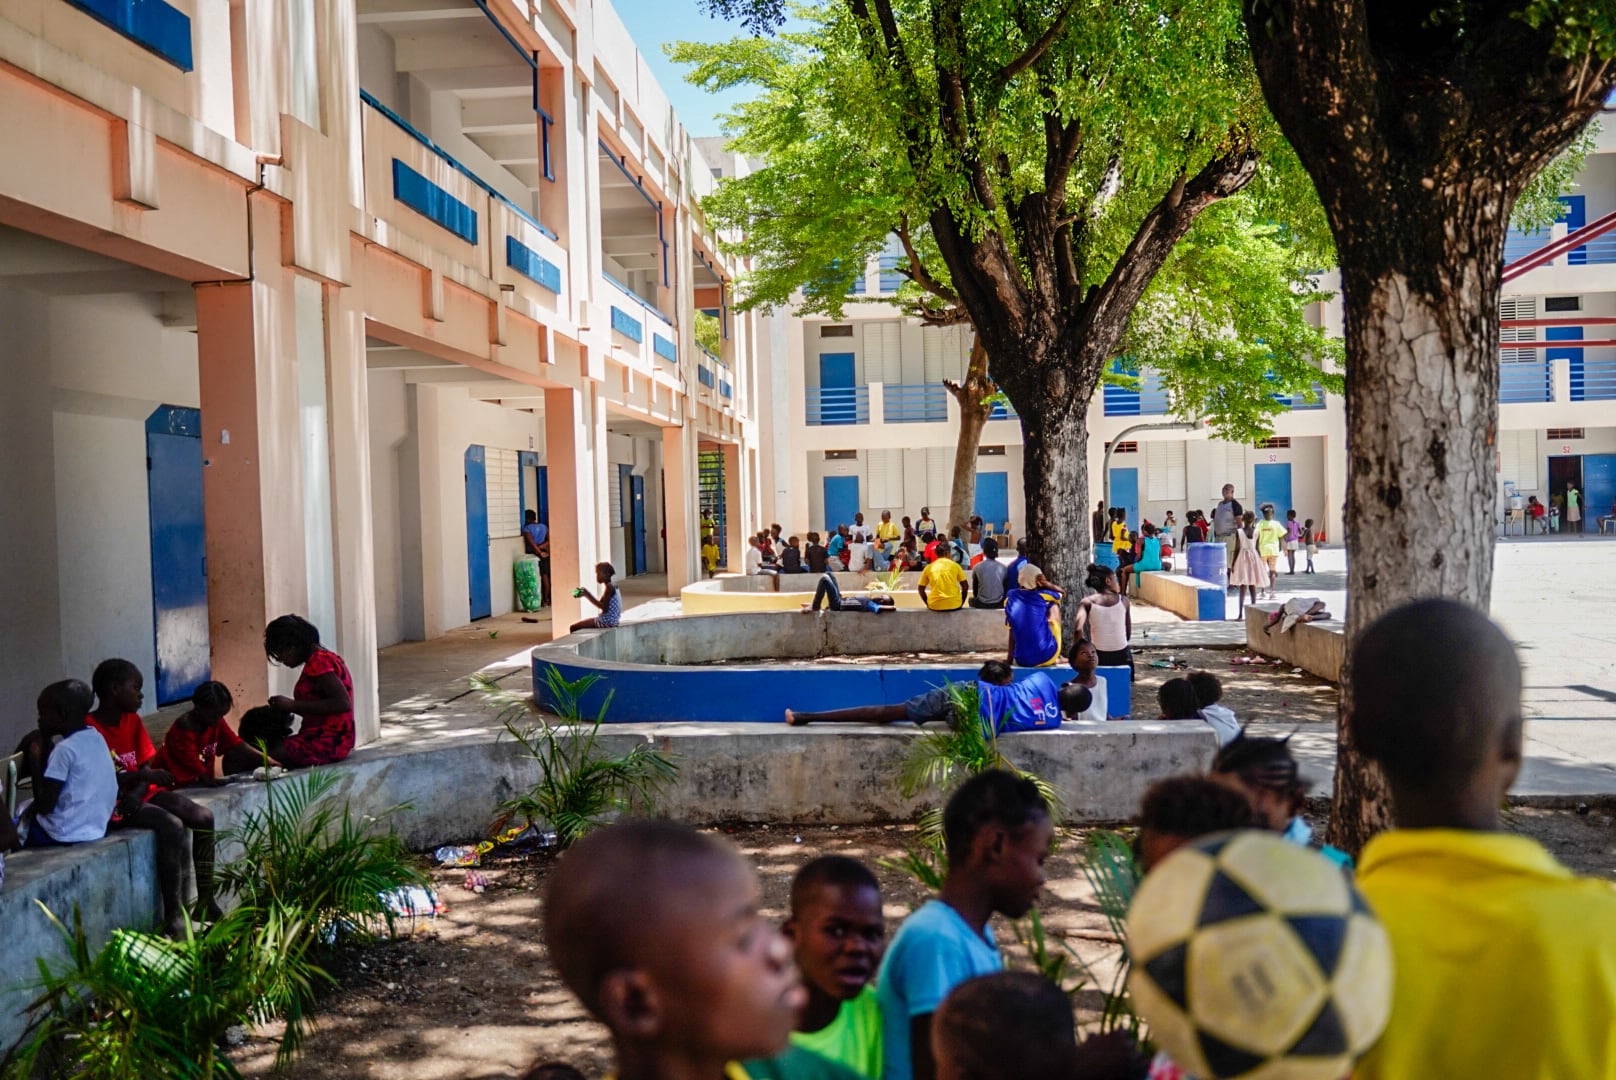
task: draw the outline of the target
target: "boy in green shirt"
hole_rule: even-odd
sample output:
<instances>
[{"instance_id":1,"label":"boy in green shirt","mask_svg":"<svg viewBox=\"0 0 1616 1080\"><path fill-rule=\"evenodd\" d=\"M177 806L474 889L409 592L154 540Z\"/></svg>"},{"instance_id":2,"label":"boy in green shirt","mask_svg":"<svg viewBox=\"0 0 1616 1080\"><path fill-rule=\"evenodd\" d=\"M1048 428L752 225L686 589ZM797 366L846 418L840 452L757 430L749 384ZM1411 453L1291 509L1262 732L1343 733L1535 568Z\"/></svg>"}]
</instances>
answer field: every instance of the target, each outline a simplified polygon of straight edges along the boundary
<instances>
[{"instance_id":1,"label":"boy in green shirt","mask_svg":"<svg viewBox=\"0 0 1616 1080\"><path fill-rule=\"evenodd\" d=\"M881 1016L872 982L885 950L885 927L878 880L865 865L847 856L832 855L816 859L799 869L791 888L791 913L781 930L793 942L796 962L803 976L809 998L787 1052L767 1062L748 1063L745 1067L754 1080L818 1080L834 1075L879 1080L882 1065ZM828 1062L843 1067L829 1073L824 1067Z\"/></svg>"}]
</instances>

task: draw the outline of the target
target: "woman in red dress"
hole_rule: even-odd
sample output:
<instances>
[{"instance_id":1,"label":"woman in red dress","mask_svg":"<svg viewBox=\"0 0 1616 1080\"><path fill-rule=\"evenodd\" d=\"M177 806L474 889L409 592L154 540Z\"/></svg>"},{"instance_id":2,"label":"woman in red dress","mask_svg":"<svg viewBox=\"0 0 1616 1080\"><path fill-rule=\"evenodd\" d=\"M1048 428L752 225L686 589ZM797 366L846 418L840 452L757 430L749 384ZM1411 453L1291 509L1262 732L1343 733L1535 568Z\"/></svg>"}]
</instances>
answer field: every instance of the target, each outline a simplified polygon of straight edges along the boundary
<instances>
[{"instance_id":1,"label":"woman in red dress","mask_svg":"<svg viewBox=\"0 0 1616 1080\"><path fill-rule=\"evenodd\" d=\"M269 698L269 705L295 714L303 719L299 731L285 740L273 756L287 768L332 764L345 759L354 747L355 735L351 677L343 658L320 645L319 632L312 624L296 615L282 615L271 622L265 630L265 652L271 660L288 667L302 668L291 698L279 695Z\"/></svg>"}]
</instances>

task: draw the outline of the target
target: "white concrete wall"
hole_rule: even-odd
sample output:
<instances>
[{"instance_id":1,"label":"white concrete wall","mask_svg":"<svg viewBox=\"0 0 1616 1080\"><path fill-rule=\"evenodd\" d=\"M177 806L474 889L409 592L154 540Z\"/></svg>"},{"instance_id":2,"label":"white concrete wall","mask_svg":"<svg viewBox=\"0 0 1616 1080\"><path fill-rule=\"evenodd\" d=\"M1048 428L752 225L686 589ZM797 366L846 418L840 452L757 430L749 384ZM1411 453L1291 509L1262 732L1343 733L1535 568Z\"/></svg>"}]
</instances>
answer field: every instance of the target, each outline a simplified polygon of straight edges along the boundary
<instances>
[{"instance_id":1,"label":"white concrete wall","mask_svg":"<svg viewBox=\"0 0 1616 1080\"><path fill-rule=\"evenodd\" d=\"M144 420L161 404L196 407L198 396L194 333L162 326L156 294L50 296L0 288L0 369L6 373L6 390L0 400L0 536L0 602L6 612L0 642L8 661L0 667L0 695L13 704L0 724L0 741L8 749L32 722L31 701L44 684L69 675L88 679L96 662L114 655L132 660L152 683L155 658Z\"/></svg>"},{"instance_id":2,"label":"white concrete wall","mask_svg":"<svg viewBox=\"0 0 1616 1080\"><path fill-rule=\"evenodd\" d=\"M406 445L410 432L405 380L403 371L373 370L368 373L370 459L376 593L377 640L379 648L406 640L406 595L414 586L414 607L419 619L421 581L418 574L405 574L405 535L401 485L405 458L414 469L413 449ZM419 551L419 529L415 530L413 547Z\"/></svg>"}]
</instances>

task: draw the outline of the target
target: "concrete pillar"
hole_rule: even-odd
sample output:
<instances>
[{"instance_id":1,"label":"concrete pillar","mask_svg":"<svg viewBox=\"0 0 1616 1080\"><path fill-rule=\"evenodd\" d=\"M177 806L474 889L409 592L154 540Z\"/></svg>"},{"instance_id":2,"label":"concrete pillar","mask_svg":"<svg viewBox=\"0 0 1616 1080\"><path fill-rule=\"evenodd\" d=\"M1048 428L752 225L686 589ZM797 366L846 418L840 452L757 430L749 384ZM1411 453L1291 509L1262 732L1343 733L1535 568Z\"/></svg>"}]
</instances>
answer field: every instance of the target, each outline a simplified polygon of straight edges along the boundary
<instances>
[{"instance_id":1,"label":"concrete pillar","mask_svg":"<svg viewBox=\"0 0 1616 1080\"><path fill-rule=\"evenodd\" d=\"M325 337L329 386L330 451L336 614L333 638L353 677L356 739L361 744L379 737L379 719L373 519L371 486L368 392L364 315L355 289L327 287L325 291Z\"/></svg>"},{"instance_id":2,"label":"concrete pillar","mask_svg":"<svg viewBox=\"0 0 1616 1080\"><path fill-rule=\"evenodd\" d=\"M298 400L292 293L288 274L261 274L259 281L203 285L196 288L200 395L203 435L205 527L212 673L245 705L264 701L269 693L288 690L292 680L283 672L272 681L261 639L267 620L284 613L303 613L307 603L300 473ZM279 235L262 212L257 225L263 235Z\"/></svg>"},{"instance_id":3,"label":"concrete pillar","mask_svg":"<svg viewBox=\"0 0 1616 1080\"><path fill-rule=\"evenodd\" d=\"M744 478L742 474L740 449L737 444L727 442L719 444L722 457L727 569L739 573L744 566L744 559L747 546L745 523L747 501L744 497Z\"/></svg>"},{"instance_id":4,"label":"concrete pillar","mask_svg":"<svg viewBox=\"0 0 1616 1080\"><path fill-rule=\"evenodd\" d=\"M662 428L663 485L666 514L667 575L669 595L676 594L683 586L699 579L699 484L695 432L688 426Z\"/></svg>"},{"instance_id":5,"label":"concrete pillar","mask_svg":"<svg viewBox=\"0 0 1616 1080\"><path fill-rule=\"evenodd\" d=\"M556 388L544 390L545 448L549 493L552 564L552 616L555 636L563 636L572 622L597 613L593 605L572 596L572 590L580 584L594 590L594 565L609 558L605 520L606 437L604 407L594 401L593 389Z\"/></svg>"}]
</instances>

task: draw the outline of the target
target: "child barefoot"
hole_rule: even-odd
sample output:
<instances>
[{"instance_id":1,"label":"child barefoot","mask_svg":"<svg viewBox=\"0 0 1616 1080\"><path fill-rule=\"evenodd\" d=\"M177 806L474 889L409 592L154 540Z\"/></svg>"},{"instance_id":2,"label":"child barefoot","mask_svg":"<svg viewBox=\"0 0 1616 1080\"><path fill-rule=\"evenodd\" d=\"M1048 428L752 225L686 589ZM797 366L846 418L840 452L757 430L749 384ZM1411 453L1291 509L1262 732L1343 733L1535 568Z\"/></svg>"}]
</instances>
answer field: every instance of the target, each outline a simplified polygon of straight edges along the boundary
<instances>
[{"instance_id":1,"label":"child barefoot","mask_svg":"<svg viewBox=\"0 0 1616 1080\"><path fill-rule=\"evenodd\" d=\"M611 1032L619 1080L748 1080L736 1060L774 1055L784 1048L807 996L792 960L790 944L758 912L760 889L755 873L724 841L669 822L627 821L593 832L570 849L551 874L544 906L543 942L562 981Z\"/></svg>"},{"instance_id":2,"label":"child barefoot","mask_svg":"<svg viewBox=\"0 0 1616 1080\"><path fill-rule=\"evenodd\" d=\"M191 709L175 721L153 761L154 766L170 774L176 786L214 786L224 781L215 778L215 761L224 776L249 771L265 763L264 753L256 747L246 745L225 720L233 705L232 695L224 684L214 681L202 683L193 694ZM269 764L279 764L271 757Z\"/></svg>"},{"instance_id":3,"label":"child barefoot","mask_svg":"<svg viewBox=\"0 0 1616 1080\"><path fill-rule=\"evenodd\" d=\"M268 705L303 717L301 729L283 742L275 756L279 763L289 768L331 764L345 759L353 749L355 738L351 675L341 657L321 646L318 629L297 615L282 615L271 622L265 630L265 651L270 659L285 666L302 668L291 698L278 695L270 698Z\"/></svg>"},{"instance_id":4,"label":"child barefoot","mask_svg":"<svg viewBox=\"0 0 1616 1080\"><path fill-rule=\"evenodd\" d=\"M164 931L174 937L185 932L185 913L182 894L186 831L191 830L191 853L197 892L196 917L215 920L221 913L214 899L213 877L215 848L213 811L171 790L175 778L153 762L157 755L139 713L143 700L143 677L133 663L122 659L109 659L98 665L91 679L98 705L88 719L105 740L119 771L119 803L112 826L153 830L156 838L158 883L164 906Z\"/></svg>"},{"instance_id":5,"label":"child barefoot","mask_svg":"<svg viewBox=\"0 0 1616 1080\"><path fill-rule=\"evenodd\" d=\"M938 1075L931 1044L932 1017L953 987L971 977L998 972L1004 965L988 923L994 912L1016 919L1030 911L1045 880L1042 868L1053 839L1053 826L1048 807L1033 782L1003 770L988 770L967 780L948 801L944 813L944 832L949 866L939 897L924 904L902 924L889 949L877 981L883 1021L883 1080L934 1080Z\"/></svg>"}]
</instances>

